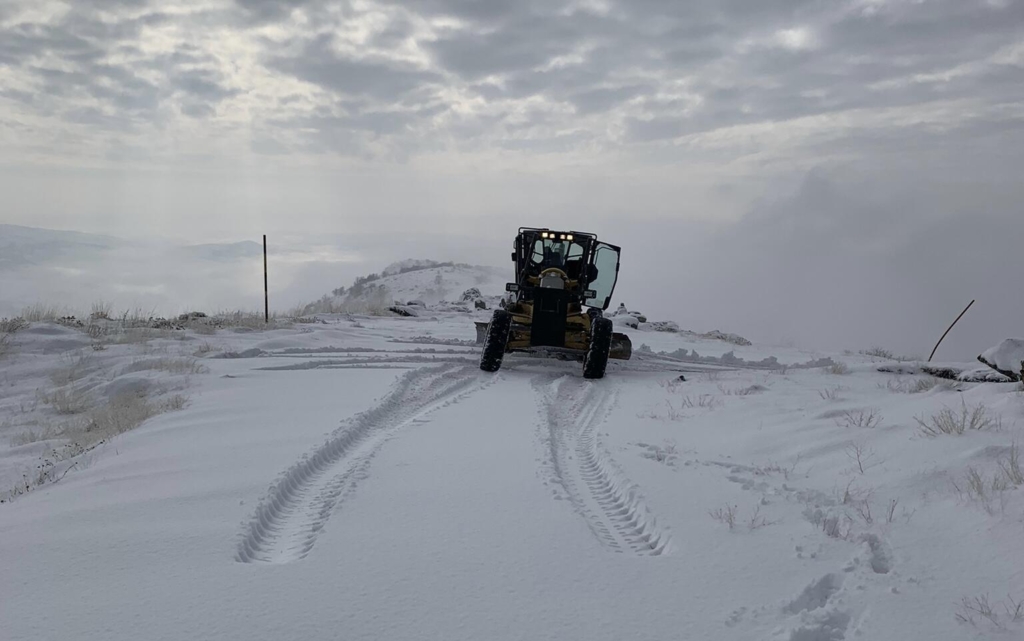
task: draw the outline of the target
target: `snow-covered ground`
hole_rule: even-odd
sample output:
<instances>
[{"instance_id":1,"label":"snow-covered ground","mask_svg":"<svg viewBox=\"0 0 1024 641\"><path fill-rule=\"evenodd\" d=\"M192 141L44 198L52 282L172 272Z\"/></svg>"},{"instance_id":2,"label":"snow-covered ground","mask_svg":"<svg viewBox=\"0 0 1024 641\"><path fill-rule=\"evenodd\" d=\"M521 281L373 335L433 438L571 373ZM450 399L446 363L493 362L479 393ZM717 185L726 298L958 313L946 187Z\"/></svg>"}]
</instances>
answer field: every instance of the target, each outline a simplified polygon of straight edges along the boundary
<instances>
[{"instance_id":1,"label":"snow-covered ground","mask_svg":"<svg viewBox=\"0 0 1024 641\"><path fill-rule=\"evenodd\" d=\"M1024 493L1013 463L1024 413L1024 398L1017 383L962 383L876 371L881 361L868 356L728 343L684 333L631 329L635 360L611 363L605 380L584 381L578 363L510 355L496 376L478 371L473 323L491 313L432 310L416 317L330 316L273 330L165 331L118 341L52 323L35 323L14 333L0 362L0 486L8 502L0 506L0 638L120 640L255 639L781 639L791 641L1022 638L1024 612L1013 615L1024 596ZM99 438L97 413L135 394L155 414L134 430ZM55 457L61 427L74 420L85 453ZM9 491L49 455L54 471L24 494ZM982 428L943 434L965 412Z\"/></svg>"}]
</instances>

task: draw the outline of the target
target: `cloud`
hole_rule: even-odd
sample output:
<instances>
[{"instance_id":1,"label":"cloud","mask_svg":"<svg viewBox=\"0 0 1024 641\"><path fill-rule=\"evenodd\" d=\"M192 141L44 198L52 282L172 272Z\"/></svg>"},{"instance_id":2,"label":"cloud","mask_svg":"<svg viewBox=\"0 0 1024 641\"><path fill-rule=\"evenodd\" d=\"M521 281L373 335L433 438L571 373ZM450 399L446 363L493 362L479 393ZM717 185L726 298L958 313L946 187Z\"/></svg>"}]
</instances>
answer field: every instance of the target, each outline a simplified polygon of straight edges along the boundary
<instances>
[{"instance_id":1,"label":"cloud","mask_svg":"<svg viewBox=\"0 0 1024 641\"><path fill-rule=\"evenodd\" d=\"M936 185L926 194L892 176L875 175L854 180L824 169L808 173L794 192L775 201L758 204L736 224L712 227L688 225L661 228L657 241L630 232L622 241L631 259L623 264L623 301L645 300L649 316L676 318L688 326L705 330L720 327L765 342L793 341L801 345L859 350L878 344L906 354L926 355L945 327L971 299L979 299L973 311L943 345L939 358L971 360L983 349L1019 331L1019 320L1024 314L1014 262L1024 225L1013 212L1017 196L1007 187L993 189L983 210L962 191L971 179ZM671 272L660 268L668 254L673 256ZM678 291L678 299L657 294Z\"/></svg>"},{"instance_id":2,"label":"cloud","mask_svg":"<svg viewBox=\"0 0 1024 641\"><path fill-rule=\"evenodd\" d=\"M365 96L385 101L397 101L407 94L438 80L437 73L397 65L383 61L355 59L340 55L332 46L332 36L321 35L304 44L296 55L274 58L270 63L271 67L344 96Z\"/></svg>"},{"instance_id":3,"label":"cloud","mask_svg":"<svg viewBox=\"0 0 1024 641\"><path fill-rule=\"evenodd\" d=\"M1023 3L973 0L527 0L516 2L461 0L75 0L9 0L0 4L0 175L5 221L166 235L308 232L318 234L400 230L380 246L406 259L419 244L481 256L504 253L509 231L519 224L570 224L627 239L644 274L671 288L664 257L700 301L699 325L756 316L766 337L799 332L824 339L875 340L885 324L875 315L847 326L825 313L833 309L855 318L860 307L845 303L830 282L868 309L899 309L900 318L931 318L971 291L996 264L977 257L966 285L947 295L923 285L928 247L980 256L1018 230L1015 214L1024 196L1016 170L1024 163L1024 92ZM776 304L801 311L795 324L782 312L763 313ZM708 260L736 253L730 264L710 270ZM944 265L936 269L946 283L962 281ZM816 293L817 307L786 290ZM701 284L716 279L731 283L723 290ZM751 273L771 281L751 286ZM1001 237L985 240L986 225Z\"/></svg>"},{"instance_id":4,"label":"cloud","mask_svg":"<svg viewBox=\"0 0 1024 641\"><path fill-rule=\"evenodd\" d=\"M157 129L193 138L196 144L247 153L277 145L295 154L333 154L371 159L410 158L429 150L518 149L527 156L545 145L524 143L523 120L531 121L532 137L574 141L559 153L589 155L596 149L614 155L643 146L687 141L687 146L701 145L699 134L755 123L783 123L812 115L843 114L850 136L871 126L870 111L940 101L963 100L979 108L1023 99L1021 54L1014 53L1024 8L1021 3L984 3L955 0L821 3L801 0L672 2L665 0L474 2L466 0L279 1L251 0L150 3L145 1L87 0L38 10L27 0L7 6L0 27L0 66L8 80L0 108L35 127L55 127L81 143L79 149L50 146L51 156L65 156L135 138L145 140L154 158L173 157L176 149L157 139ZM294 144L307 135L310 118L334 118L336 132L316 145ZM947 130L955 129L958 117L950 113Z\"/></svg>"}]
</instances>

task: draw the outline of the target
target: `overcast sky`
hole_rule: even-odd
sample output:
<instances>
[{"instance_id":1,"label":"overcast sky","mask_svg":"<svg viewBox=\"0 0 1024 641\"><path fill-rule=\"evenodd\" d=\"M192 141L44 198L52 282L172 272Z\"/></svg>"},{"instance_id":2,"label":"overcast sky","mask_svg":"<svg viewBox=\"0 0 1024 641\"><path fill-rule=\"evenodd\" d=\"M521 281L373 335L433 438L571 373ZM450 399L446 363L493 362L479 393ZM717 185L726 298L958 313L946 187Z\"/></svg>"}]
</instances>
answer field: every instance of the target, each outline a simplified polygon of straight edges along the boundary
<instances>
[{"instance_id":1,"label":"overcast sky","mask_svg":"<svg viewBox=\"0 0 1024 641\"><path fill-rule=\"evenodd\" d=\"M1024 326L1020 261L1024 229L1024 0L519 0L512 2L457 0L352 1L304 0L2 0L0 9L0 222L139 237L158 236L189 242L253 239L263 232L293 238L337 239L338 252L391 259L409 256L502 263L515 228L522 224L589 230L624 245L623 285L648 307L698 325L718 324L770 339L894 343L907 348L940 330L972 296L980 299L974 327L963 335L979 343ZM422 233L430 233L430 247L415 246Z\"/></svg>"}]
</instances>

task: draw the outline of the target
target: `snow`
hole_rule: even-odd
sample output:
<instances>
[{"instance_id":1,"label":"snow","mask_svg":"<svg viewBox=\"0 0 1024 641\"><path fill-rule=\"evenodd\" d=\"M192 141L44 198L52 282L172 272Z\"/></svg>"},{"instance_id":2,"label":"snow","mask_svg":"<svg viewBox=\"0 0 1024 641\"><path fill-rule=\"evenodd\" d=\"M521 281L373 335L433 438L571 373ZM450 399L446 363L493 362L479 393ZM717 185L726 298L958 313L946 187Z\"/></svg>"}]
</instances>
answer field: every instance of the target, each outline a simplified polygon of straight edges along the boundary
<instances>
[{"instance_id":1,"label":"snow","mask_svg":"<svg viewBox=\"0 0 1024 641\"><path fill-rule=\"evenodd\" d=\"M1019 376L1024 369L1024 339L1011 339L1004 340L997 345L983 352L979 358L984 363L996 369L1005 373L1009 372Z\"/></svg>"},{"instance_id":2,"label":"snow","mask_svg":"<svg viewBox=\"0 0 1024 641\"><path fill-rule=\"evenodd\" d=\"M165 412L61 465L78 464L64 476L0 506L0 638L7 639L425 639L780 639L785 640L1018 638L1024 631L1002 608L1024 597L1024 558L1020 553L1024 490L1011 483L982 497L972 496L964 479L973 468L990 483L1008 463L1024 412L1019 383L960 383L881 371L868 356L732 343L683 332L631 329L635 360L611 363L605 380L584 381L578 363L511 354L495 376L478 371L473 322L488 319L490 311L426 307L417 317L321 315L318 322L265 331L163 331L145 342L111 342L102 349L82 330L39 322L15 333L12 352L0 360L0 478L6 488L43 454L41 444L12 445L16 434L61 419L35 397L49 392L76 357L86 353L89 371L76 380L103 400L138 387L189 396L184 409ZM980 407L1002 426L927 438L917 424L943 410ZM188 374L138 368L155 358L194 359L201 367ZM989 597L996 621L962 608L962 598ZM846 363L845 375L798 363ZM406 288L431 284L429 274Z\"/></svg>"},{"instance_id":3,"label":"snow","mask_svg":"<svg viewBox=\"0 0 1024 641\"><path fill-rule=\"evenodd\" d=\"M436 267L440 264L436 261L425 259L405 259L407 260L398 261L389 265L382 270L381 275L386 276L396 276L402 273L414 270L418 270Z\"/></svg>"},{"instance_id":4,"label":"snow","mask_svg":"<svg viewBox=\"0 0 1024 641\"><path fill-rule=\"evenodd\" d=\"M508 275L486 267L461 265L421 268L416 271L384 276L367 284L385 288L390 299L403 302L418 300L433 304L443 300L457 301L465 291L474 288L489 292L502 292Z\"/></svg>"}]
</instances>

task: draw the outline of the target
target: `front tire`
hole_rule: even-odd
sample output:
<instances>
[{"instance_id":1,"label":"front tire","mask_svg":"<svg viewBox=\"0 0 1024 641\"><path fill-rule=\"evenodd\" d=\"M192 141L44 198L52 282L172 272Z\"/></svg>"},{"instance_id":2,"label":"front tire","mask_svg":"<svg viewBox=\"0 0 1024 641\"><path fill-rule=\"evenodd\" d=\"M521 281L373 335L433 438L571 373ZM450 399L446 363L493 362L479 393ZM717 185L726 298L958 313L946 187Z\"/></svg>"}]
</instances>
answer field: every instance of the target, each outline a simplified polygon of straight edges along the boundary
<instances>
[{"instance_id":1,"label":"front tire","mask_svg":"<svg viewBox=\"0 0 1024 641\"><path fill-rule=\"evenodd\" d=\"M600 379L604 377L609 355L613 331L613 324L611 320L603 317L592 319L590 344L584 360L584 367L583 376L587 379Z\"/></svg>"},{"instance_id":2,"label":"front tire","mask_svg":"<svg viewBox=\"0 0 1024 641\"><path fill-rule=\"evenodd\" d=\"M502 309L496 309L488 326L479 368L486 372L496 372L501 366L510 333L512 318L510 313Z\"/></svg>"}]
</instances>

